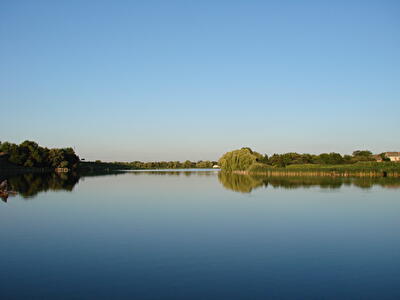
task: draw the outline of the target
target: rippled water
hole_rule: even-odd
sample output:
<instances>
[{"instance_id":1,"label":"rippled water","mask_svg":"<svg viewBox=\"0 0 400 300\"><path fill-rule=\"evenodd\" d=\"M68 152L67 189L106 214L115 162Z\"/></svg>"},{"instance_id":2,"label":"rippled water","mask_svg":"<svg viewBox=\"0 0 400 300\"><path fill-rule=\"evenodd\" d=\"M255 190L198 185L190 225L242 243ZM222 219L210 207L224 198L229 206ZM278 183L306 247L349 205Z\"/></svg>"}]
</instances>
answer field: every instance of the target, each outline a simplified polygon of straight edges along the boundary
<instances>
[{"instance_id":1,"label":"rippled water","mask_svg":"<svg viewBox=\"0 0 400 300\"><path fill-rule=\"evenodd\" d=\"M0 299L274 299L400 299L400 180L387 178L374 179L304 178L270 178L228 174L209 170L203 171L160 172L156 171L136 172L97 176L59 175L29 175L7 178L18 194L0 203L0 229L1 245L0 268Z\"/></svg>"}]
</instances>

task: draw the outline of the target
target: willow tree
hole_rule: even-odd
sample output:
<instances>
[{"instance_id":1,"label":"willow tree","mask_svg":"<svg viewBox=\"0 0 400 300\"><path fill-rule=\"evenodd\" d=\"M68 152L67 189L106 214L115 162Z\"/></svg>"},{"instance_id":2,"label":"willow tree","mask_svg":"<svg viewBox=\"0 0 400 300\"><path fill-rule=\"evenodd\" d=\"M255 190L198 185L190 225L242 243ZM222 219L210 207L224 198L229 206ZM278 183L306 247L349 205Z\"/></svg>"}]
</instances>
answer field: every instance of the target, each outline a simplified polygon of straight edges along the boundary
<instances>
[{"instance_id":1,"label":"willow tree","mask_svg":"<svg viewBox=\"0 0 400 300\"><path fill-rule=\"evenodd\" d=\"M221 168L226 171L241 170L245 170L249 168L252 164L257 162L264 157L260 154L251 150L252 149L245 147L247 148L243 148L225 153L219 160L219 164Z\"/></svg>"}]
</instances>

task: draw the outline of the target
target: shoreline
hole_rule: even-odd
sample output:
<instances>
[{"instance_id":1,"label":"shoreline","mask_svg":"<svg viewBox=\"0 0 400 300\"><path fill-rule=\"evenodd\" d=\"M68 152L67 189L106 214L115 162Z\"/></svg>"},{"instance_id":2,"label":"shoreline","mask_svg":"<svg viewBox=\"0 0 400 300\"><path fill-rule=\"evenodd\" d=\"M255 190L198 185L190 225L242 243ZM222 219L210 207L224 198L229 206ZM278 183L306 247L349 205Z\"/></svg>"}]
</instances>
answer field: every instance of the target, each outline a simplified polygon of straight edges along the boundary
<instances>
[{"instance_id":1,"label":"shoreline","mask_svg":"<svg viewBox=\"0 0 400 300\"><path fill-rule=\"evenodd\" d=\"M258 175L274 177L286 176L289 177L299 177L303 176L310 177L373 177L377 178L380 177L384 178L385 177L400 178L400 173L396 172L388 172L382 171L383 172L372 171L359 171L355 172L349 171L337 172L339 171L294 171L290 170L286 171L282 170L272 171L274 170L268 171L253 171L239 170L235 170L231 172L235 174L248 175Z\"/></svg>"},{"instance_id":2,"label":"shoreline","mask_svg":"<svg viewBox=\"0 0 400 300\"><path fill-rule=\"evenodd\" d=\"M50 173L54 172L56 173L58 172L53 169L47 168L26 168L20 167L22 168L12 168L0 169L0 174L1 176L20 175L30 173Z\"/></svg>"}]
</instances>

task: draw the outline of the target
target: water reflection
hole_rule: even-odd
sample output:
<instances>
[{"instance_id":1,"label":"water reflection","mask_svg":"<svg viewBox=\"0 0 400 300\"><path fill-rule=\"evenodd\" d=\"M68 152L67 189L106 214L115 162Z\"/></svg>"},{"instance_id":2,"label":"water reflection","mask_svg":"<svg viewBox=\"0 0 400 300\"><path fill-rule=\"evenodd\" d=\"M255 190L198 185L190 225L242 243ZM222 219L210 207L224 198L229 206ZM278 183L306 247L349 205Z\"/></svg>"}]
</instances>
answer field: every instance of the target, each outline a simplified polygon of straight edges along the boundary
<instances>
[{"instance_id":1,"label":"water reflection","mask_svg":"<svg viewBox=\"0 0 400 300\"><path fill-rule=\"evenodd\" d=\"M108 175L119 175L129 173L136 176L152 175L173 176L185 176L187 177L195 174L199 176L211 176L216 174L216 170L203 170L199 171L193 170L156 170L134 171L129 172L123 171L111 171L105 170L101 171L95 170L97 171L89 171L78 173L74 172L66 173L32 173L10 176L0 175L0 183L6 181L8 184L8 191L0 194L0 198L5 202L7 202L8 197L19 194L26 199L31 199L38 195L39 193L49 191L72 191L77 183L84 177L90 177Z\"/></svg>"},{"instance_id":2,"label":"water reflection","mask_svg":"<svg viewBox=\"0 0 400 300\"><path fill-rule=\"evenodd\" d=\"M250 193L253 189L271 186L275 188L281 187L287 189L304 188L308 188L317 186L321 188L336 189L340 188L343 186L354 186L365 189L371 188L376 185L387 188L400 188L400 178L380 177L375 178L371 177L346 178L342 177L283 177L255 175L249 175L237 174L226 172L219 172L218 177L221 184L227 189L243 193Z\"/></svg>"},{"instance_id":3,"label":"water reflection","mask_svg":"<svg viewBox=\"0 0 400 300\"><path fill-rule=\"evenodd\" d=\"M143 175L156 175L167 176L165 175L179 176L183 175L186 176L190 176L195 174L197 176L211 176L215 175L220 171L218 171L211 169L179 169L177 170L140 170L126 171L126 172L131 174L140 176Z\"/></svg>"},{"instance_id":4,"label":"water reflection","mask_svg":"<svg viewBox=\"0 0 400 300\"><path fill-rule=\"evenodd\" d=\"M5 177L0 175L0 182L7 180L9 187L9 193L0 194L0 198L7 203L7 197L19 194L25 199L30 199L42 192L51 191L72 191L81 178L95 176L129 174L135 176L183 176L187 177L192 176L218 176L218 179L225 189L243 193L250 193L255 189L263 187L282 188L288 189L317 187L329 189L338 189L344 186L354 186L365 189L372 188L375 184L385 188L400 188L400 178L372 178L368 177L358 178L322 177L270 177L258 175L246 175L215 171L216 170L147 170L143 171L114 171L75 173L69 173L25 174Z\"/></svg>"},{"instance_id":5,"label":"water reflection","mask_svg":"<svg viewBox=\"0 0 400 300\"><path fill-rule=\"evenodd\" d=\"M43 174L35 173L29 173L31 174L16 175L11 177L5 178L0 178L0 181L5 180L9 181L8 182L10 192L9 196L15 192L19 194L26 199L34 197L40 192L51 191L65 190L66 191L72 191L74 187L78 182L80 177L77 173L47 173ZM5 202L7 198L6 196L2 198Z\"/></svg>"},{"instance_id":6,"label":"water reflection","mask_svg":"<svg viewBox=\"0 0 400 300\"><path fill-rule=\"evenodd\" d=\"M30 173L10 176L0 175L0 182L8 181L8 191L0 194L0 198L5 202L7 202L8 197L17 195L17 194L21 195L25 199L31 199L38 195L39 193L49 191L72 191L81 178L91 176L97 176L115 174L119 174L122 172L86 172L84 173L71 172L67 173Z\"/></svg>"}]
</instances>

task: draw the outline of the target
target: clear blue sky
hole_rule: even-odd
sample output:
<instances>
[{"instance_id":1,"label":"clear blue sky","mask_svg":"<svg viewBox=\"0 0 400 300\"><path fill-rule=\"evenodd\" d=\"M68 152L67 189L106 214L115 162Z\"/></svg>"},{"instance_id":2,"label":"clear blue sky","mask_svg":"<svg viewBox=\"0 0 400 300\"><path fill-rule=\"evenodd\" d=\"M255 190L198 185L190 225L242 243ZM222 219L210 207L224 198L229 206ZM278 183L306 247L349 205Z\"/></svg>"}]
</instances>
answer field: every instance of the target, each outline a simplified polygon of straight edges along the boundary
<instances>
[{"instance_id":1,"label":"clear blue sky","mask_svg":"<svg viewBox=\"0 0 400 300\"><path fill-rule=\"evenodd\" d=\"M0 2L0 139L18 143L28 138L48 147L73 146L82 158L108 160L180 160L216 159L226 151L248 145L261 153L287 152L291 151L315 153L336 151L346 153L365 148L377 152L400 149L400 1L77 1L8 1Z\"/></svg>"}]
</instances>

